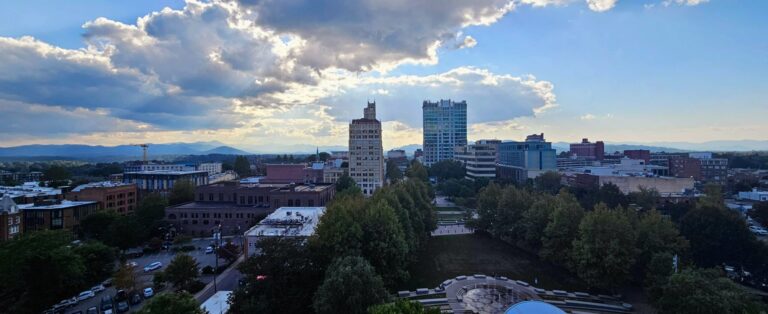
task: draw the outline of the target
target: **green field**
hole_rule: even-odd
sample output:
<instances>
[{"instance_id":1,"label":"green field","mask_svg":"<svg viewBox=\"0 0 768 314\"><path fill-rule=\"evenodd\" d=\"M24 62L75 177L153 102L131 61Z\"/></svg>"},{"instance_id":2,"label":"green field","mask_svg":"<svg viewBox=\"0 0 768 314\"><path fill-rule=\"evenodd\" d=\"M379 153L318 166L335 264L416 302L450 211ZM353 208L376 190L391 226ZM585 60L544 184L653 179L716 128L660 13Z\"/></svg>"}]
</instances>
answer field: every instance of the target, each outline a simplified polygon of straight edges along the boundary
<instances>
[{"instance_id":1,"label":"green field","mask_svg":"<svg viewBox=\"0 0 768 314\"><path fill-rule=\"evenodd\" d=\"M466 210L460 207L453 206L451 207L435 207L435 208L437 212L452 211L460 211L464 212Z\"/></svg>"},{"instance_id":2,"label":"green field","mask_svg":"<svg viewBox=\"0 0 768 314\"><path fill-rule=\"evenodd\" d=\"M423 251L418 254L418 260L410 268L411 279L402 285L399 290L413 290L417 288L431 288L435 287L445 280L460 275L484 274L489 275L505 276L512 279L522 280L534 284L534 278L538 278L538 287L549 289L584 290L585 286L582 282L562 269L540 260L535 256L503 242L483 235L458 235L450 236L432 237Z\"/></svg>"}]
</instances>

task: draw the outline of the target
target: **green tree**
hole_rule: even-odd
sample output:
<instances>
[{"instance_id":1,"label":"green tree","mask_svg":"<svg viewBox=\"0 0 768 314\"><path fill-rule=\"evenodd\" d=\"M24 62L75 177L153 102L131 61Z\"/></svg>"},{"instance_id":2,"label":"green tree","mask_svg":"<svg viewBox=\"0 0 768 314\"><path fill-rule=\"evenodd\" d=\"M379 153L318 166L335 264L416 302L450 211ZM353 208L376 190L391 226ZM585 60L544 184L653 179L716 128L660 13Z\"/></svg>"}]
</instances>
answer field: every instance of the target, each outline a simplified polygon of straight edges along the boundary
<instances>
[{"instance_id":1,"label":"green tree","mask_svg":"<svg viewBox=\"0 0 768 314\"><path fill-rule=\"evenodd\" d=\"M491 233L502 238L516 239L521 238L520 235L524 233L522 222L523 213L527 211L531 206L533 202L533 198L528 191L509 185L502 190L501 198L499 199L498 208L496 219L492 224Z\"/></svg>"},{"instance_id":2,"label":"green tree","mask_svg":"<svg viewBox=\"0 0 768 314\"><path fill-rule=\"evenodd\" d=\"M202 310L194 296L186 292L177 292L175 293L162 293L149 300L137 313L140 314L176 314L180 313L197 314L206 314L206 311Z\"/></svg>"},{"instance_id":3,"label":"green tree","mask_svg":"<svg viewBox=\"0 0 768 314\"><path fill-rule=\"evenodd\" d=\"M470 222L469 225L477 229L489 231L496 220L499 203L502 195L502 188L497 184L492 182L487 186L481 189L478 195L477 205L478 219Z\"/></svg>"},{"instance_id":4,"label":"green tree","mask_svg":"<svg viewBox=\"0 0 768 314\"><path fill-rule=\"evenodd\" d=\"M168 200L159 194L155 193L152 193L143 198L142 200L138 205L135 211L135 216L139 219L140 223L148 227L153 225L157 222L163 220L165 217L165 209L168 205Z\"/></svg>"},{"instance_id":5,"label":"green tree","mask_svg":"<svg viewBox=\"0 0 768 314\"><path fill-rule=\"evenodd\" d=\"M397 301L390 303L382 304L373 306L368 309L368 314L440 314L441 312L439 308L431 308L425 309L419 302L402 299L398 299Z\"/></svg>"},{"instance_id":6,"label":"green tree","mask_svg":"<svg viewBox=\"0 0 768 314\"><path fill-rule=\"evenodd\" d=\"M374 269L364 258L356 256L347 256L333 262L326 272L325 278L315 294L314 303L315 312L319 314L330 313L347 313L354 314L365 313L370 306L388 301L389 297L382 280L376 273Z\"/></svg>"},{"instance_id":7,"label":"green tree","mask_svg":"<svg viewBox=\"0 0 768 314\"><path fill-rule=\"evenodd\" d=\"M704 186L703 191L704 196L698 200L697 205L703 207L724 207L724 202L723 195L721 186L716 184L711 183Z\"/></svg>"},{"instance_id":8,"label":"green tree","mask_svg":"<svg viewBox=\"0 0 768 314\"><path fill-rule=\"evenodd\" d=\"M429 168L428 172L429 176L436 177L440 181L450 179L461 179L465 177L466 171L463 164L458 161L450 159L446 159L433 164Z\"/></svg>"},{"instance_id":9,"label":"green tree","mask_svg":"<svg viewBox=\"0 0 768 314\"><path fill-rule=\"evenodd\" d=\"M624 207L628 206L628 201L626 196L622 193L618 186L612 183L602 184L597 193L598 198L599 202L606 204L610 208L615 208L620 205Z\"/></svg>"},{"instance_id":10,"label":"green tree","mask_svg":"<svg viewBox=\"0 0 768 314\"><path fill-rule=\"evenodd\" d=\"M644 271L645 278L644 283L647 295L652 300L657 300L663 295L664 291L663 292L664 287L667 283L669 278L674 272L673 261L674 255L668 252L661 252L654 254L646 265L646 269Z\"/></svg>"},{"instance_id":11,"label":"green tree","mask_svg":"<svg viewBox=\"0 0 768 314\"><path fill-rule=\"evenodd\" d=\"M167 280L164 271L159 270L154 273L153 278L153 284L156 288L157 289L165 285L165 283Z\"/></svg>"},{"instance_id":12,"label":"green tree","mask_svg":"<svg viewBox=\"0 0 768 314\"><path fill-rule=\"evenodd\" d=\"M189 180L180 180L175 182L171 190L168 201L169 205L175 205L183 203L194 201L195 186L193 182Z\"/></svg>"},{"instance_id":13,"label":"green tree","mask_svg":"<svg viewBox=\"0 0 768 314\"><path fill-rule=\"evenodd\" d=\"M534 184L537 190L548 193L553 195L558 193L562 187L561 176L558 172L554 171L547 171L534 179Z\"/></svg>"},{"instance_id":14,"label":"green tree","mask_svg":"<svg viewBox=\"0 0 768 314\"><path fill-rule=\"evenodd\" d=\"M191 255L183 254L177 254L169 264L164 272L166 277L166 280L174 285L177 290L187 289L199 276L199 264Z\"/></svg>"},{"instance_id":15,"label":"green tree","mask_svg":"<svg viewBox=\"0 0 768 314\"><path fill-rule=\"evenodd\" d=\"M58 165L52 165L42 173L45 180L52 181L63 181L71 179L71 174L68 169L62 166Z\"/></svg>"},{"instance_id":16,"label":"green tree","mask_svg":"<svg viewBox=\"0 0 768 314\"><path fill-rule=\"evenodd\" d=\"M346 173L345 173L337 180L336 185L336 191L339 192L343 191L348 189L357 188L357 185L355 181Z\"/></svg>"},{"instance_id":17,"label":"green tree","mask_svg":"<svg viewBox=\"0 0 768 314\"><path fill-rule=\"evenodd\" d=\"M246 157L244 156L237 156L234 163L234 171L241 177L247 177L251 175L250 163Z\"/></svg>"},{"instance_id":18,"label":"green tree","mask_svg":"<svg viewBox=\"0 0 768 314\"><path fill-rule=\"evenodd\" d=\"M261 253L251 256L238 266L247 282L246 288L235 290L232 297L230 312L234 314L259 313L294 313L311 312L313 295L322 280L323 271L316 260L315 253L301 239L283 238L272 238L259 241Z\"/></svg>"},{"instance_id":19,"label":"green tree","mask_svg":"<svg viewBox=\"0 0 768 314\"><path fill-rule=\"evenodd\" d=\"M750 218L751 217L764 226L768 225L768 202L764 201L763 202L755 203L749 213Z\"/></svg>"},{"instance_id":20,"label":"green tree","mask_svg":"<svg viewBox=\"0 0 768 314\"><path fill-rule=\"evenodd\" d=\"M542 195L534 202L528 210L523 213L521 223L522 228L524 231L524 240L531 246L538 249L541 245L541 240L552 213L556 207L555 199L553 197L546 195Z\"/></svg>"},{"instance_id":21,"label":"green tree","mask_svg":"<svg viewBox=\"0 0 768 314\"><path fill-rule=\"evenodd\" d=\"M317 252L322 252L325 264L329 263L333 258L351 255L361 255L363 247L363 228L361 222L361 218L365 204L362 196L351 198L337 198L328 206L318 225L314 236L310 239L310 243L317 248Z\"/></svg>"},{"instance_id":22,"label":"green tree","mask_svg":"<svg viewBox=\"0 0 768 314\"><path fill-rule=\"evenodd\" d=\"M678 229L672 221L664 217L657 210L651 210L641 217L637 225L637 231L636 246L639 250L637 258L636 268L636 272L640 278L647 268L648 264L655 255L661 253L666 252L670 254L677 254L682 255L686 253L689 246L688 242L684 237L680 236Z\"/></svg>"},{"instance_id":23,"label":"green tree","mask_svg":"<svg viewBox=\"0 0 768 314\"><path fill-rule=\"evenodd\" d=\"M115 267L116 253L114 248L104 245L102 242L88 242L74 248L75 253L81 257L86 270L84 279L87 284L94 284L100 282L109 277L113 272Z\"/></svg>"},{"instance_id":24,"label":"green tree","mask_svg":"<svg viewBox=\"0 0 768 314\"><path fill-rule=\"evenodd\" d=\"M400 280L407 279L408 274L406 269L408 258L408 249L400 223L393 208L383 201L368 205L361 218L361 222L363 233L363 254L371 263L382 277L387 286L395 286Z\"/></svg>"},{"instance_id":25,"label":"green tree","mask_svg":"<svg viewBox=\"0 0 768 314\"><path fill-rule=\"evenodd\" d=\"M240 247L234 244L231 240L227 240L225 244L221 246L217 249L217 253L219 257L225 259L230 263L234 262L240 255Z\"/></svg>"},{"instance_id":26,"label":"green tree","mask_svg":"<svg viewBox=\"0 0 768 314\"><path fill-rule=\"evenodd\" d=\"M718 275L717 271L710 270L685 269L679 273L671 275L668 282L664 287L661 296L656 303L660 313L698 314L735 313L758 313L766 311L765 304L762 304L742 288L728 279Z\"/></svg>"},{"instance_id":27,"label":"green tree","mask_svg":"<svg viewBox=\"0 0 768 314\"><path fill-rule=\"evenodd\" d=\"M650 210L655 208L656 204L661 197L658 191L654 188L646 188L641 186L639 191L630 193L629 197L632 201L632 202L640 207L644 210Z\"/></svg>"},{"instance_id":28,"label":"green tree","mask_svg":"<svg viewBox=\"0 0 768 314\"><path fill-rule=\"evenodd\" d=\"M397 164L392 160L388 160L386 166L386 176L392 183L396 182L402 179L403 178L403 174L401 170L399 169Z\"/></svg>"},{"instance_id":29,"label":"green tree","mask_svg":"<svg viewBox=\"0 0 768 314\"><path fill-rule=\"evenodd\" d=\"M41 312L45 306L53 304L66 297L70 297L87 284L84 280L87 271L80 255L76 254L70 246L71 233L64 231L39 231L24 234L17 239L0 244L0 290L3 296L0 300L0 308L9 313L26 313Z\"/></svg>"},{"instance_id":30,"label":"green tree","mask_svg":"<svg viewBox=\"0 0 768 314\"><path fill-rule=\"evenodd\" d=\"M111 226L114 221L120 217L116 213L109 211L100 211L87 216L81 220L79 230L82 237L86 239L95 239L101 241L106 241Z\"/></svg>"},{"instance_id":31,"label":"green tree","mask_svg":"<svg viewBox=\"0 0 768 314\"><path fill-rule=\"evenodd\" d=\"M548 222L542 236L542 248L539 252L541 257L554 263L569 267L573 266L572 263L572 244L574 239L578 236L580 223L584 215L584 211L572 195L566 194L558 197L559 200L555 209L551 214Z\"/></svg>"},{"instance_id":32,"label":"green tree","mask_svg":"<svg viewBox=\"0 0 768 314\"><path fill-rule=\"evenodd\" d=\"M636 254L635 243L635 233L627 216L621 210L609 210L605 204L599 204L593 211L586 214L579 226L579 237L573 242L573 256L579 277L592 287L609 289L616 288L628 280L631 268L634 263Z\"/></svg>"},{"instance_id":33,"label":"green tree","mask_svg":"<svg viewBox=\"0 0 768 314\"><path fill-rule=\"evenodd\" d=\"M406 177L413 179L420 180L424 182L428 182L429 178L428 172L426 168L421 163L416 160L414 160L406 170Z\"/></svg>"},{"instance_id":34,"label":"green tree","mask_svg":"<svg viewBox=\"0 0 768 314\"><path fill-rule=\"evenodd\" d=\"M145 238L146 230L144 225L140 223L136 216L119 216L110 226L104 242L111 246L117 247L123 251L140 245Z\"/></svg>"},{"instance_id":35,"label":"green tree","mask_svg":"<svg viewBox=\"0 0 768 314\"><path fill-rule=\"evenodd\" d=\"M114 273L113 278L113 282L114 286L118 289L125 290L134 290L136 287L136 279L133 268L125 264L121 264L117 272Z\"/></svg>"},{"instance_id":36,"label":"green tree","mask_svg":"<svg viewBox=\"0 0 768 314\"><path fill-rule=\"evenodd\" d=\"M748 259L759 243L751 233L742 218L736 213L724 208L706 205L690 210L680 221L680 231L683 236L690 241L691 254L697 265L704 267L712 267L724 263L735 263L740 264Z\"/></svg>"}]
</instances>

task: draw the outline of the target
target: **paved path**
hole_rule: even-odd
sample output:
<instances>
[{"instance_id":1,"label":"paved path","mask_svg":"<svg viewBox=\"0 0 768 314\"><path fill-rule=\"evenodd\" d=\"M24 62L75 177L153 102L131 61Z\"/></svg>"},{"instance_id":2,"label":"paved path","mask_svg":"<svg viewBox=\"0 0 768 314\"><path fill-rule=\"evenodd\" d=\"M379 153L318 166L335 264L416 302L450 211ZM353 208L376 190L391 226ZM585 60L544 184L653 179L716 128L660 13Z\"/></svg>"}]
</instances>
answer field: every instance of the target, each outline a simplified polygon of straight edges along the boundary
<instances>
[{"instance_id":1,"label":"paved path","mask_svg":"<svg viewBox=\"0 0 768 314\"><path fill-rule=\"evenodd\" d=\"M470 234L474 233L474 229L468 228L463 224L454 224L450 225L438 225L437 229L430 234L433 236L444 236L455 235Z\"/></svg>"},{"instance_id":2,"label":"paved path","mask_svg":"<svg viewBox=\"0 0 768 314\"><path fill-rule=\"evenodd\" d=\"M213 295L217 291L233 291L237 288L239 279L243 276L237 269L237 265L244 261L244 255L241 255L232 265L216 277L216 287L214 287L213 280L203 289L195 295L195 297L199 303L202 303Z\"/></svg>"}]
</instances>

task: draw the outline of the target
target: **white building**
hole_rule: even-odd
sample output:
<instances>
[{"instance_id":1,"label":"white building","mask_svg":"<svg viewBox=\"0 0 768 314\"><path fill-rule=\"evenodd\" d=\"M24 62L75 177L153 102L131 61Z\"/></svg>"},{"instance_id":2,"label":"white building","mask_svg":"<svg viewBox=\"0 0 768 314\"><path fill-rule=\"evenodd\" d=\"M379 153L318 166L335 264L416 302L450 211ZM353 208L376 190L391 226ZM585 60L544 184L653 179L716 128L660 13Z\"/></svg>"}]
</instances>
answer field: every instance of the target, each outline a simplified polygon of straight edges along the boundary
<instances>
[{"instance_id":1,"label":"white building","mask_svg":"<svg viewBox=\"0 0 768 314\"><path fill-rule=\"evenodd\" d=\"M207 313L212 314L224 314L228 313L230 306L228 301L233 291L223 291L218 291L213 295L201 304L201 309Z\"/></svg>"},{"instance_id":2,"label":"white building","mask_svg":"<svg viewBox=\"0 0 768 314\"><path fill-rule=\"evenodd\" d=\"M382 141L382 130L380 121L376 119L376 104L369 102L364 110L364 117L361 119L356 119L351 122L349 126L349 173L351 177L361 189L364 195L369 196L373 194L377 189L382 187L384 183L384 159Z\"/></svg>"},{"instance_id":3,"label":"white building","mask_svg":"<svg viewBox=\"0 0 768 314\"><path fill-rule=\"evenodd\" d=\"M760 201L760 202L764 201L768 201L768 191L760 191L756 188L755 189L754 187L752 191L744 192L739 192L738 195L738 199L743 200Z\"/></svg>"},{"instance_id":4,"label":"white building","mask_svg":"<svg viewBox=\"0 0 768 314\"><path fill-rule=\"evenodd\" d=\"M454 154L454 159L460 162L465 166L466 172L466 178L472 180L479 178L483 178L492 179L496 177L497 147L501 140L479 140L475 144L456 147Z\"/></svg>"},{"instance_id":5,"label":"white building","mask_svg":"<svg viewBox=\"0 0 768 314\"><path fill-rule=\"evenodd\" d=\"M306 238L313 235L321 217L325 212L326 207L281 207L244 233L245 241L245 252L246 256L256 254L258 242L260 239L272 237L287 237Z\"/></svg>"},{"instance_id":6,"label":"white building","mask_svg":"<svg viewBox=\"0 0 768 314\"><path fill-rule=\"evenodd\" d=\"M208 172L209 175L213 175L218 174L222 172L222 163L202 163L198 165L197 166L197 171L204 171Z\"/></svg>"},{"instance_id":7,"label":"white building","mask_svg":"<svg viewBox=\"0 0 768 314\"><path fill-rule=\"evenodd\" d=\"M442 99L438 102L424 101L422 106L423 112L423 139L424 165L429 166L440 161L453 159L455 147L467 145L467 105L466 101L457 102Z\"/></svg>"}]
</instances>

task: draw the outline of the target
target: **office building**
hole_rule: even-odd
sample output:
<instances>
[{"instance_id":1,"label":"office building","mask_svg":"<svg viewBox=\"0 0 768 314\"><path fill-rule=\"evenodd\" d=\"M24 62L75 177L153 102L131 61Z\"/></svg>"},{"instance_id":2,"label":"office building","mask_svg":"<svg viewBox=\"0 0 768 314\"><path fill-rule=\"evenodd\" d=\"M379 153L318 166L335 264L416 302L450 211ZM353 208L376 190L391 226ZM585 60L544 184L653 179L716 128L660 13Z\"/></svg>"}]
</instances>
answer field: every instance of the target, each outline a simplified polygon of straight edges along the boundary
<instances>
[{"instance_id":1,"label":"office building","mask_svg":"<svg viewBox=\"0 0 768 314\"><path fill-rule=\"evenodd\" d=\"M768 191L761 191L754 187L752 191L742 191L738 193L738 199L741 200L748 200L760 202L768 202Z\"/></svg>"},{"instance_id":2,"label":"office building","mask_svg":"<svg viewBox=\"0 0 768 314\"><path fill-rule=\"evenodd\" d=\"M498 152L497 175L500 179L509 181L518 182L525 179L534 178L545 172L557 170L556 151L552 147L551 143L545 141L543 133L526 136L525 142L511 141L498 143Z\"/></svg>"},{"instance_id":3,"label":"office building","mask_svg":"<svg viewBox=\"0 0 768 314\"><path fill-rule=\"evenodd\" d=\"M66 194L66 199L73 201L97 201L99 210L112 210L121 215L132 215L137 205L138 190L136 184L116 183L108 181L97 182L80 185L76 187L70 192Z\"/></svg>"},{"instance_id":4,"label":"office building","mask_svg":"<svg viewBox=\"0 0 768 314\"><path fill-rule=\"evenodd\" d=\"M44 187L40 187L37 182L28 182L21 185L15 186L0 186L0 196L10 196L16 204L29 204L45 200L60 200L64 198L62 190L57 188Z\"/></svg>"},{"instance_id":5,"label":"office building","mask_svg":"<svg viewBox=\"0 0 768 314\"><path fill-rule=\"evenodd\" d=\"M277 209L271 214L244 233L245 243L245 256L249 256L256 253L258 243L261 239L273 237L288 237L305 239L313 235L321 218L325 212L326 207L283 207Z\"/></svg>"},{"instance_id":6,"label":"office building","mask_svg":"<svg viewBox=\"0 0 768 314\"><path fill-rule=\"evenodd\" d=\"M204 236L211 234L214 228L221 227L222 234L226 235L239 234L276 209L281 207L324 206L335 196L335 184L274 184L225 182L197 187L195 193L195 201L166 208L166 220L175 226L181 233Z\"/></svg>"},{"instance_id":7,"label":"office building","mask_svg":"<svg viewBox=\"0 0 768 314\"><path fill-rule=\"evenodd\" d=\"M176 182L184 180L192 182L194 186L199 186L207 184L209 179L207 172L201 171L142 171L138 172L125 172L123 175L123 183L130 183L135 184L142 195L149 193L158 193L165 195L169 193Z\"/></svg>"},{"instance_id":8,"label":"office building","mask_svg":"<svg viewBox=\"0 0 768 314\"><path fill-rule=\"evenodd\" d=\"M623 154L630 159L640 160L644 160L646 164L649 164L651 160L651 155L649 150L624 150Z\"/></svg>"},{"instance_id":9,"label":"office building","mask_svg":"<svg viewBox=\"0 0 768 314\"><path fill-rule=\"evenodd\" d=\"M668 155L667 157L670 175L681 178L694 178L695 180L699 180L702 178L701 171L701 162L699 159L693 158L687 156L674 154L676 155Z\"/></svg>"},{"instance_id":10,"label":"office building","mask_svg":"<svg viewBox=\"0 0 768 314\"><path fill-rule=\"evenodd\" d=\"M581 159L594 160L602 160L605 153L604 142L600 141L593 143L589 142L588 138L584 138L580 143L570 143L570 153L571 155Z\"/></svg>"},{"instance_id":11,"label":"office building","mask_svg":"<svg viewBox=\"0 0 768 314\"><path fill-rule=\"evenodd\" d=\"M423 112L423 139L424 165L429 166L440 161L453 159L454 151L455 147L467 145L467 105L466 101L456 102L449 100L441 100L437 102L424 101L422 106Z\"/></svg>"},{"instance_id":12,"label":"office building","mask_svg":"<svg viewBox=\"0 0 768 314\"><path fill-rule=\"evenodd\" d=\"M480 178L494 179L496 176L497 150L501 140L479 140L474 144L457 147L455 150L454 159L462 163L466 170L466 178L472 180Z\"/></svg>"},{"instance_id":13,"label":"office building","mask_svg":"<svg viewBox=\"0 0 768 314\"><path fill-rule=\"evenodd\" d=\"M31 204L18 205L18 209L23 213L23 228L24 232L29 232L43 230L57 230L61 229L72 230L74 234L78 234L80 222L88 215L98 212L98 203L94 201L46 200Z\"/></svg>"},{"instance_id":14,"label":"office building","mask_svg":"<svg viewBox=\"0 0 768 314\"><path fill-rule=\"evenodd\" d=\"M409 161L404 150L391 150L387 152L387 163L394 163L401 172L405 172L409 165Z\"/></svg>"},{"instance_id":15,"label":"office building","mask_svg":"<svg viewBox=\"0 0 768 314\"><path fill-rule=\"evenodd\" d=\"M384 183L384 159L382 141L382 130L380 121L376 119L376 104L369 102L364 110L364 115L362 119L356 119L351 122L349 126L349 173L351 177L357 184L366 196L372 195L377 189L382 187Z\"/></svg>"},{"instance_id":16,"label":"office building","mask_svg":"<svg viewBox=\"0 0 768 314\"><path fill-rule=\"evenodd\" d=\"M700 166L701 180L705 183L714 183L722 185L726 183L728 172L728 159L724 158L714 158L712 152L702 152L698 153L689 153L689 158L694 158L699 160Z\"/></svg>"}]
</instances>

